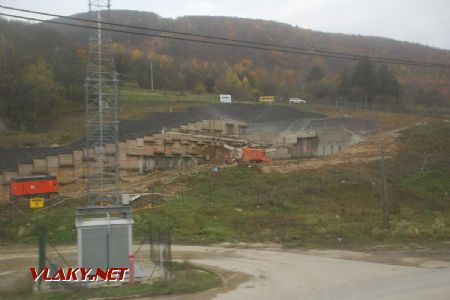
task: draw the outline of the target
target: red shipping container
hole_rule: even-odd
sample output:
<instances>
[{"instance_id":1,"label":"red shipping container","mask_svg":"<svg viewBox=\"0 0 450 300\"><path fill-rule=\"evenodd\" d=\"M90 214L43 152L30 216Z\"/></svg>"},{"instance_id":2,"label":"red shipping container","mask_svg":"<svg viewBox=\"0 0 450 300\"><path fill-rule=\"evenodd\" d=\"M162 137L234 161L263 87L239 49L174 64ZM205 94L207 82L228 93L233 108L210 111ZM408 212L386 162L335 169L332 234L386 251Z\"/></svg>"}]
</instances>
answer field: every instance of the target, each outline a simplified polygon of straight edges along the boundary
<instances>
[{"instance_id":1,"label":"red shipping container","mask_svg":"<svg viewBox=\"0 0 450 300\"><path fill-rule=\"evenodd\" d=\"M50 176L44 175L42 176L33 176L16 178L12 178L10 188L11 196L16 197L20 196L37 195L47 195L51 194L58 193L58 182L56 176Z\"/></svg>"}]
</instances>

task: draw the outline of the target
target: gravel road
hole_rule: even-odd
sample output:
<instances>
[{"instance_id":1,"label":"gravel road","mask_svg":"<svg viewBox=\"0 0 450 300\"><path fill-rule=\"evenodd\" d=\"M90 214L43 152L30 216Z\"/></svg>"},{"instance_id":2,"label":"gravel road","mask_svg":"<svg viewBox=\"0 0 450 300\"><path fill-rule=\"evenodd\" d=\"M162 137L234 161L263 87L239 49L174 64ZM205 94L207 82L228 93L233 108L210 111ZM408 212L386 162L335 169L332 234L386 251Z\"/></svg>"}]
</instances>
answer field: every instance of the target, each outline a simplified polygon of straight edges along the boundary
<instances>
[{"instance_id":1,"label":"gravel road","mask_svg":"<svg viewBox=\"0 0 450 300\"><path fill-rule=\"evenodd\" d=\"M405 255L401 253L375 256L369 253L332 250L291 252L263 245L259 248L248 249L242 248L230 248L219 246L173 246L173 257L178 260L186 260L215 270L224 280L224 286L195 294L157 297L151 299L165 300L186 299L204 300L209 299L226 300L241 299L250 300L254 299L319 300L325 299L342 300L362 299L367 300L450 300L450 271L449 252L445 251L445 256L433 257ZM36 249L27 248L17 252L17 247L4 247L0 252L0 283L4 283L13 275L27 274L29 266L35 264L37 260ZM57 248L70 263L75 263L76 253L76 246L62 246ZM148 247L143 247L141 255L148 257ZM375 261L390 261L389 264Z\"/></svg>"},{"instance_id":2,"label":"gravel road","mask_svg":"<svg viewBox=\"0 0 450 300\"><path fill-rule=\"evenodd\" d=\"M343 299L348 300L352 299L379 300L383 299L416 300L423 299L446 300L450 299L450 270L448 262L436 263L433 268L403 266L339 259L327 257L275 251L268 251L245 249L237 249L232 252L236 257L205 258L191 260L195 263L252 275L252 279L242 284L232 291L218 294L214 299L226 300L239 299L332 299L336 300Z\"/></svg>"}]
</instances>

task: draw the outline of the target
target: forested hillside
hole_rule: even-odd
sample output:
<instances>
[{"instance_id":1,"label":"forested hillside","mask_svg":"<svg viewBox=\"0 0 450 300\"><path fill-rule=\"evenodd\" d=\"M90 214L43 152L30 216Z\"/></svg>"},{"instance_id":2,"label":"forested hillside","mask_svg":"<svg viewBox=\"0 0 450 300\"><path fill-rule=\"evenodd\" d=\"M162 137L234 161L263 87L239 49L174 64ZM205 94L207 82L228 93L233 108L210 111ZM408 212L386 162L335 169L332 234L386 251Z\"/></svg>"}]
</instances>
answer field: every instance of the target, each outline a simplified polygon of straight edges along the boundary
<instances>
[{"instance_id":1,"label":"forested hillside","mask_svg":"<svg viewBox=\"0 0 450 300\"><path fill-rule=\"evenodd\" d=\"M186 90L202 93L210 92L232 94L236 100L255 100L261 95L274 95L280 97L303 97L309 100L342 98L346 100L369 103L381 102L399 105L428 105L441 106L450 104L450 70L394 65L385 66L365 60L357 62L327 58L195 43L119 33L112 33L116 64L122 83L146 88L150 87L150 62L153 61L155 89ZM16 105L19 99L29 99L34 106L57 107L61 101L82 101L82 87L87 56L87 46L89 31L85 29L51 24L29 24L0 20L0 95L5 119L20 108ZM448 64L450 60L450 51L382 38L317 32L274 22L226 17L188 16L175 19L162 18L152 13L134 11L116 10L111 12L110 22L143 26L244 40L316 49L324 49L341 52ZM24 121L18 120L8 122L10 126L26 128L28 120L38 118L36 113L23 114ZM38 80L39 75L32 77L29 72L45 74L45 80ZM76 17L87 18L89 14L80 14Z\"/></svg>"}]
</instances>

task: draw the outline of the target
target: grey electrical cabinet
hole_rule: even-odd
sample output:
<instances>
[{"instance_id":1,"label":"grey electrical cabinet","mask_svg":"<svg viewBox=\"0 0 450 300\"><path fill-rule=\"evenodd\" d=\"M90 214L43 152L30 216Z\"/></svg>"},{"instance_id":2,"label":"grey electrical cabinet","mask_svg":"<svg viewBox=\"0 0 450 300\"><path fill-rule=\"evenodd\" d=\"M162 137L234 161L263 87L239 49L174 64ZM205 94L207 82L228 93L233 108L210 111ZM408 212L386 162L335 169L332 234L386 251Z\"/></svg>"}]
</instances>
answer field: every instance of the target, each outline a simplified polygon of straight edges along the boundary
<instances>
[{"instance_id":1,"label":"grey electrical cabinet","mask_svg":"<svg viewBox=\"0 0 450 300\"><path fill-rule=\"evenodd\" d=\"M133 218L123 218L77 218L76 222L77 234L78 258L78 266L86 268L106 268L111 267L116 268L129 268L129 257L132 253L132 232Z\"/></svg>"}]
</instances>

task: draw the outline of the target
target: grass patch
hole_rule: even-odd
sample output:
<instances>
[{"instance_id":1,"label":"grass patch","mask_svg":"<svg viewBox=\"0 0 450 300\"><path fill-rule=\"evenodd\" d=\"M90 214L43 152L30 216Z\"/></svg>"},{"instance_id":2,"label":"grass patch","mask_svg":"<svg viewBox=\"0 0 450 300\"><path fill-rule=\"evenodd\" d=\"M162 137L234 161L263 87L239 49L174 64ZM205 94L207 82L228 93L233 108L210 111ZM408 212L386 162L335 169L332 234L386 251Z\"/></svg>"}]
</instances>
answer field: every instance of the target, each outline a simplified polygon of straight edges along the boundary
<instances>
[{"instance_id":1,"label":"grass patch","mask_svg":"<svg viewBox=\"0 0 450 300\"><path fill-rule=\"evenodd\" d=\"M343 165L338 168L332 167L294 172L287 174L265 174L257 167L240 166L223 168L221 174L212 174L208 171L196 173L188 177L180 177L172 184L185 187L184 191L173 196L159 208L135 212L134 236L138 239L147 236L149 224L169 224L175 242L189 244L206 244L220 242L277 242L289 247L315 247L356 248L381 245L400 245L404 243L425 244L443 244L450 239L450 161L447 156L450 145L450 125L445 123L415 126L400 133L396 150L398 155L386 160L388 195L391 204L391 231L383 231L380 204L381 179L379 162ZM49 237L53 242L75 240L72 207L54 209L45 214L46 221L50 223ZM11 222L6 219L0 230L2 237L16 241L27 241L33 238L28 220L18 216ZM155 188L164 195L166 186L161 184Z\"/></svg>"},{"instance_id":2,"label":"grass patch","mask_svg":"<svg viewBox=\"0 0 450 300\"><path fill-rule=\"evenodd\" d=\"M399 155L386 161L388 184L388 196L391 202L391 231L383 231L380 204L381 183L378 163L340 166L339 168L326 168L281 174L264 174L256 167L241 166L223 169L222 174L214 175L208 172L181 179L177 182L186 186L188 191L175 196L163 207L147 212L140 212L135 228L137 235L144 235L147 224L169 222L174 239L181 243L250 242L278 242L290 247L324 247L355 248L388 244L399 245L404 243L417 244L443 244L450 239L450 166L447 152L450 147L450 126L446 124L434 124L403 131L399 141Z\"/></svg>"},{"instance_id":3,"label":"grass patch","mask_svg":"<svg viewBox=\"0 0 450 300\"><path fill-rule=\"evenodd\" d=\"M158 112L180 111L184 110L191 105L198 104L214 103L219 101L219 96L212 94L203 94L199 95L185 92L167 91L153 91L135 88L122 88L120 92L119 104L120 120L134 119L134 120L147 118L151 113ZM0 138L2 141L2 147L8 148L21 147L46 147L56 144L62 146L67 146L83 137L85 133L84 122L84 106L83 102L78 103L70 102L66 102L60 109L59 116L48 130L44 132L33 133L20 131L12 131L0 133Z\"/></svg>"},{"instance_id":4,"label":"grass patch","mask_svg":"<svg viewBox=\"0 0 450 300\"><path fill-rule=\"evenodd\" d=\"M219 95L213 94L193 94L189 92L173 91L168 91L156 90L152 92L151 90L132 88L122 88L120 92L120 100L124 102L176 102L180 101L197 102L211 102L209 103L219 102Z\"/></svg>"}]
</instances>

